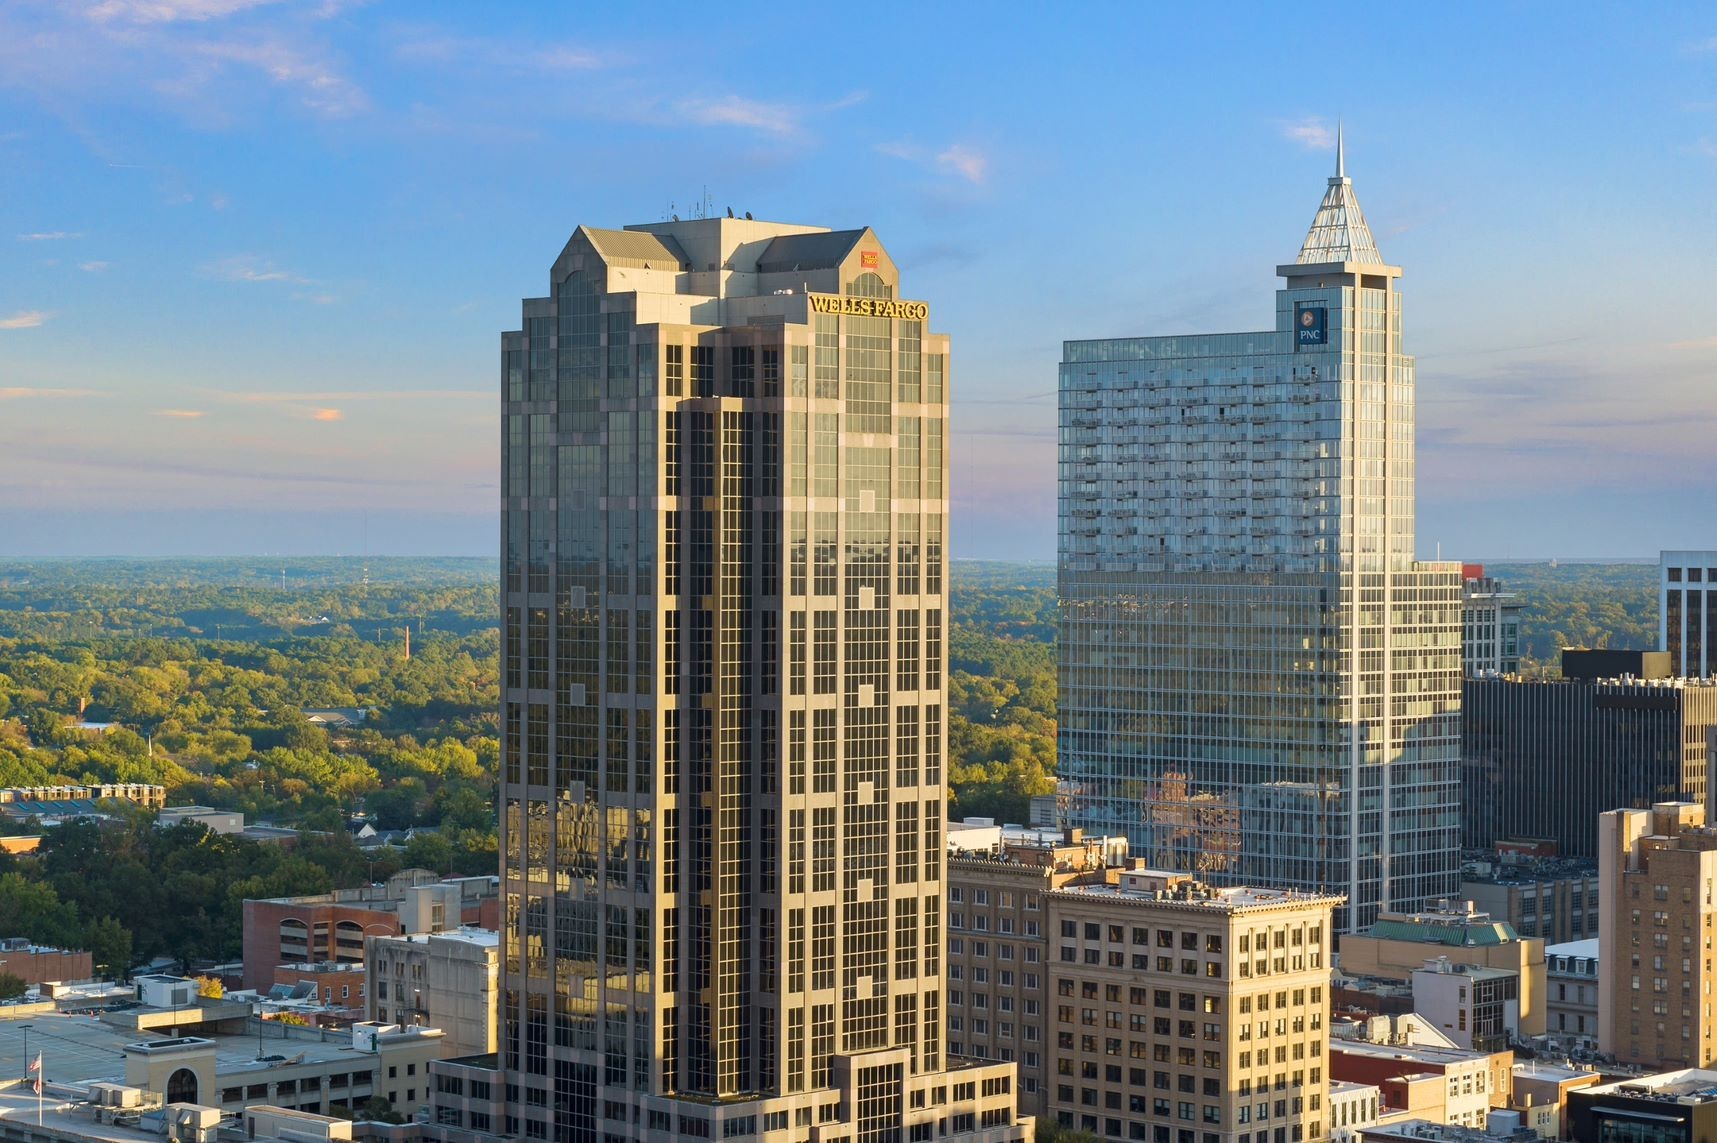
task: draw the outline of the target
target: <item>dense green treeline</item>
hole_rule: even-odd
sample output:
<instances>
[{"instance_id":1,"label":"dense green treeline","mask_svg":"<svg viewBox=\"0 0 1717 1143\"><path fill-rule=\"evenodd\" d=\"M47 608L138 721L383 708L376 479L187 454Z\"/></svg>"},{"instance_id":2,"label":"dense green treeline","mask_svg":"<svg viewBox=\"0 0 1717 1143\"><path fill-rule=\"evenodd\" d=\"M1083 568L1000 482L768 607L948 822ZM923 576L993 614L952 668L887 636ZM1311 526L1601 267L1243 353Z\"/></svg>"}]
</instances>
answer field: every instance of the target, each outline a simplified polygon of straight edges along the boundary
<instances>
[{"instance_id":1,"label":"dense green treeline","mask_svg":"<svg viewBox=\"0 0 1717 1143\"><path fill-rule=\"evenodd\" d=\"M1656 649L1658 642L1657 564L1529 564L1487 564L1486 573L1502 580L1504 589L1516 593L1521 603L1523 668L1558 671L1559 655L1563 647L1599 647Z\"/></svg>"},{"instance_id":2,"label":"dense green treeline","mask_svg":"<svg viewBox=\"0 0 1717 1143\"><path fill-rule=\"evenodd\" d=\"M237 955L238 904L245 898L352 885L409 863L447 873L486 873L496 869L494 793L499 754L495 568L490 560L371 561L367 586L357 560L289 561L284 592L277 562L227 560L0 564L0 786L149 781L168 786L172 804L201 803L310 831L295 850L205 834L195 826L160 832L125 812L104 825L52 829L40 857L0 858L0 934L90 945L110 966L150 956L221 959ZM1052 792L1055 769L1055 576L1053 566L957 561L951 567L947 744L952 813L1025 821L1031 795ZM1525 648L1530 660L1552 664L1561 645L1653 646L1657 624L1653 566L1510 564L1488 569L1522 598ZM380 829L423 827L405 852L366 857L347 839L344 820L356 809L371 813ZM358 726L329 731L305 721L305 708L366 711ZM78 722L118 724L107 730L79 729Z\"/></svg>"}]
</instances>

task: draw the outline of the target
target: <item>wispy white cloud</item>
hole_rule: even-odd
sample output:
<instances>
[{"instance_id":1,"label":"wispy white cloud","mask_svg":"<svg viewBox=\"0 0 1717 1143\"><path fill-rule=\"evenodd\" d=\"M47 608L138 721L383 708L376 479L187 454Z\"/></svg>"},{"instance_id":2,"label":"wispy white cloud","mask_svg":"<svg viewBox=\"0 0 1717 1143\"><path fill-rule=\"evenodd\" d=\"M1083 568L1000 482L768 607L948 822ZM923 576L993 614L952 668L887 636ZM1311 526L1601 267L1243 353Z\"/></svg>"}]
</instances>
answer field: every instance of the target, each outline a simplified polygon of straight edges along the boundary
<instances>
[{"instance_id":1,"label":"wispy white cloud","mask_svg":"<svg viewBox=\"0 0 1717 1143\"><path fill-rule=\"evenodd\" d=\"M1691 42L1684 45L1684 50L1693 54L1706 54L1717 52L1717 37L1710 37L1705 39Z\"/></svg>"},{"instance_id":2,"label":"wispy white cloud","mask_svg":"<svg viewBox=\"0 0 1717 1143\"><path fill-rule=\"evenodd\" d=\"M204 276L227 281L254 283L279 282L303 285L310 284L310 280L298 274L277 268L269 260L250 255L237 255L205 264L202 269Z\"/></svg>"},{"instance_id":3,"label":"wispy white cloud","mask_svg":"<svg viewBox=\"0 0 1717 1143\"><path fill-rule=\"evenodd\" d=\"M1706 337L1684 340L1669 343L1667 348L1675 350L1694 350L1717 349L1717 336Z\"/></svg>"},{"instance_id":4,"label":"wispy white cloud","mask_svg":"<svg viewBox=\"0 0 1717 1143\"><path fill-rule=\"evenodd\" d=\"M953 144L936 155L936 162L938 166L975 184L982 184L985 180L988 168L988 158L973 147L962 144Z\"/></svg>"},{"instance_id":5,"label":"wispy white cloud","mask_svg":"<svg viewBox=\"0 0 1717 1143\"><path fill-rule=\"evenodd\" d=\"M972 145L963 143L952 143L938 149L903 140L881 142L875 145L875 150L884 155L904 161L920 164L940 174L954 176L981 186L987 179L990 161L987 155Z\"/></svg>"},{"instance_id":6,"label":"wispy white cloud","mask_svg":"<svg viewBox=\"0 0 1717 1143\"><path fill-rule=\"evenodd\" d=\"M19 241L30 242L52 241L82 238L84 235L80 232L52 231L54 232L45 232L23 233L16 236Z\"/></svg>"},{"instance_id":7,"label":"wispy white cloud","mask_svg":"<svg viewBox=\"0 0 1717 1143\"><path fill-rule=\"evenodd\" d=\"M109 262L97 260L93 260L79 263L79 269L91 273L98 273L105 272L110 266Z\"/></svg>"},{"instance_id":8,"label":"wispy white cloud","mask_svg":"<svg viewBox=\"0 0 1717 1143\"><path fill-rule=\"evenodd\" d=\"M1309 117L1296 121L1282 124L1281 129L1284 138L1297 143L1309 150L1332 150L1336 144L1336 132L1321 117Z\"/></svg>"},{"instance_id":9,"label":"wispy white cloud","mask_svg":"<svg viewBox=\"0 0 1717 1143\"><path fill-rule=\"evenodd\" d=\"M208 390L206 395L220 400L245 404L265 404L288 403L321 404L358 402L375 400L382 401L473 399L495 400L495 393L488 390L430 390L355 390L298 392L282 391L243 392Z\"/></svg>"},{"instance_id":10,"label":"wispy white cloud","mask_svg":"<svg viewBox=\"0 0 1717 1143\"><path fill-rule=\"evenodd\" d=\"M157 416L180 419L196 419L205 416L205 412L201 410L162 409L154 411L153 415Z\"/></svg>"},{"instance_id":11,"label":"wispy white cloud","mask_svg":"<svg viewBox=\"0 0 1717 1143\"><path fill-rule=\"evenodd\" d=\"M793 134L799 129L802 113L789 105L753 100L735 94L712 99L696 98L677 101L672 107L676 118L701 126L723 126L748 128L778 135Z\"/></svg>"},{"instance_id":12,"label":"wispy white cloud","mask_svg":"<svg viewBox=\"0 0 1717 1143\"><path fill-rule=\"evenodd\" d=\"M41 398L81 398L97 395L95 390L71 388L9 387L0 387L0 400L11 400Z\"/></svg>"},{"instance_id":13,"label":"wispy white cloud","mask_svg":"<svg viewBox=\"0 0 1717 1143\"><path fill-rule=\"evenodd\" d=\"M323 292L314 292L310 293L301 292L292 294L292 300L317 305L333 305L339 300L337 296L331 293Z\"/></svg>"},{"instance_id":14,"label":"wispy white cloud","mask_svg":"<svg viewBox=\"0 0 1717 1143\"><path fill-rule=\"evenodd\" d=\"M73 112L83 105L110 102L132 105L142 101L166 102L192 122L208 127L224 127L247 115L258 87L283 91L316 115L331 118L349 117L369 109L368 94L343 71L338 53L318 26L335 10L330 4L287 3L282 0L99 0L90 2L0 6L0 86L22 87L54 106ZM254 14L261 8L275 9L264 18Z\"/></svg>"},{"instance_id":15,"label":"wispy white cloud","mask_svg":"<svg viewBox=\"0 0 1717 1143\"><path fill-rule=\"evenodd\" d=\"M340 74L330 63L282 40L272 40L256 43L227 40L208 40L194 46L194 51L207 59L250 66L262 72L278 85L296 90L304 107L329 117L344 118L362 112L369 107L368 95L360 87Z\"/></svg>"},{"instance_id":16,"label":"wispy white cloud","mask_svg":"<svg viewBox=\"0 0 1717 1143\"><path fill-rule=\"evenodd\" d=\"M6 318L0 320L0 330L14 330L41 327L53 314L40 310L19 311Z\"/></svg>"},{"instance_id":17,"label":"wispy white cloud","mask_svg":"<svg viewBox=\"0 0 1717 1143\"><path fill-rule=\"evenodd\" d=\"M281 0L102 0L87 10L89 17L98 22L121 22L137 24L157 24L187 22L205 22L224 18L243 11L264 7L281 2Z\"/></svg>"},{"instance_id":18,"label":"wispy white cloud","mask_svg":"<svg viewBox=\"0 0 1717 1143\"><path fill-rule=\"evenodd\" d=\"M312 419L319 422L336 422L344 419L344 412L337 408L317 408L312 415Z\"/></svg>"},{"instance_id":19,"label":"wispy white cloud","mask_svg":"<svg viewBox=\"0 0 1717 1143\"><path fill-rule=\"evenodd\" d=\"M568 42L542 44L414 31L394 46L394 56L406 62L458 67L462 69L480 68L491 73L497 69L514 73L535 72L560 73L592 70L614 65L620 57L603 53L584 45Z\"/></svg>"}]
</instances>

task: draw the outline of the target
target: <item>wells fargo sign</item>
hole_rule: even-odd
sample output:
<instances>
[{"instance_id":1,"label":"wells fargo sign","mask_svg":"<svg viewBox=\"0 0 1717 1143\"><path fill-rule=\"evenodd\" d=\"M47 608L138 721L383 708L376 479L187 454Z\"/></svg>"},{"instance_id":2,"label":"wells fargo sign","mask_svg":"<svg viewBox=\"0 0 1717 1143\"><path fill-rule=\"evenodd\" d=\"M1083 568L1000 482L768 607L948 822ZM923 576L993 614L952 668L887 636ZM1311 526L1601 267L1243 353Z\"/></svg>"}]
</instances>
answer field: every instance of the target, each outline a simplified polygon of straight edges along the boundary
<instances>
[{"instance_id":1,"label":"wells fargo sign","mask_svg":"<svg viewBox=\"0 0 1717 1143\"><path fill-rule=\"evenodd\" d=\"M928 303L916 301L899 301L887 299L818 294L807 294L813 313L834 314L927 321Z\"/></svg>"}]
</instances>

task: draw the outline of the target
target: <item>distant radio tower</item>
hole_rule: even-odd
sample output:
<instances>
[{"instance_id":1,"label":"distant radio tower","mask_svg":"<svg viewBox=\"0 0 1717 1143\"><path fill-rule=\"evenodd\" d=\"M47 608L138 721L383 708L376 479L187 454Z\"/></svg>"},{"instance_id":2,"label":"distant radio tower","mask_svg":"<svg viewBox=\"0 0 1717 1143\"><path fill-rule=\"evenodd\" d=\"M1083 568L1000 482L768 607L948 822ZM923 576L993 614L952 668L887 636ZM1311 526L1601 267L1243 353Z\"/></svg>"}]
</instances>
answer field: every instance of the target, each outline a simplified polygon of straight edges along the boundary
<instances>
[{"instance_id":1,"label":"distant radio tower","mask_svg":"<svg viewBox=\"0 0 1717 1143\"><path fill-rule=\"evenodd\" d=\"M286 570L283 566L281 570L281 589L283 593L286 591Z\"/></svg>"}]
</instances>

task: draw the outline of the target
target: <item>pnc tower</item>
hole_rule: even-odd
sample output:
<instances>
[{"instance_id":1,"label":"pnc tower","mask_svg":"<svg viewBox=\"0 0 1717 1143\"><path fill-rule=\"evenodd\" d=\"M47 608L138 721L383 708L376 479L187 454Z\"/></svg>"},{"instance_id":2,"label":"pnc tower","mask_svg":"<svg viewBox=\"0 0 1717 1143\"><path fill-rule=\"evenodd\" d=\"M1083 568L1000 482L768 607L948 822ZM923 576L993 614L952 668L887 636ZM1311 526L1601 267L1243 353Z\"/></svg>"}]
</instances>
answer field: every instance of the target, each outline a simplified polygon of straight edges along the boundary
<instances>
[{"instance_id":1,"label":"pnc tower","mask_svg":"<svg viewBox=\"0 0 1717 1143\"><path fill-rule=\"evenodd\" d=\"M927 304L900 298L898 269L874 234L720 218L575 232L551 268L548 297L524 300L521 330L502 334L503 476L502 1064L509 1080L508 1135L559 1140L706 1138L779 1141L1019 1140L1030 1128L1014 1114L1013 1067L944 1058L944 876L948 337L930 332Z\"/></svg>"},{"instance_id":2,"label":"pnc tower","mask_svg":"<svg viewBox=\"0 0 1717 1143\"><path fill-rule=\"evenodd\" d=\"M1074 824L1130 837L1134 855L1217 882L1337 892L1349 900L1337 922L1348 930L1368 926L1377 913L1456 892L1458 863L1461 640L1460 565L1414 560L1414 359L1401 351L1400 268L1384 263L1363 216L1338 143L1337 167L1296 260L1282 267L1272 330L1066 342L1059 380L1060 775L1072 784Z\"/></svg>"}]
</instances>

